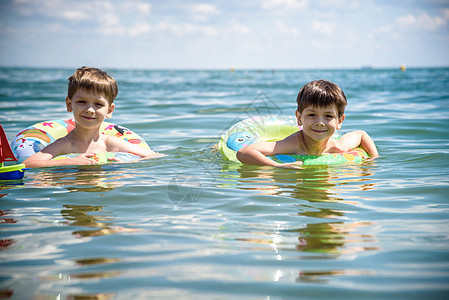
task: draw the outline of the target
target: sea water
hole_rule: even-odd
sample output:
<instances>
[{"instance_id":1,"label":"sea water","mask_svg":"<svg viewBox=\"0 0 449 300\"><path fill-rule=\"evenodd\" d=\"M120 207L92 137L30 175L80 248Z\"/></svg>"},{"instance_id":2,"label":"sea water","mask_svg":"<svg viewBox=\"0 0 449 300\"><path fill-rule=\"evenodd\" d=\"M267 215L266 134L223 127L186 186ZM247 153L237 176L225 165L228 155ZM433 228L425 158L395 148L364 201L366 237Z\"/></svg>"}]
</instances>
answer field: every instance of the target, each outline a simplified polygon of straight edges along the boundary
<instances>
[{"instance_id":1,"label":"sea water","mask_svg":"<svg viewBox=\"0 0 449 300\"><path fill-rule=\"evenodd\" d=\"M166 154L163 158L121 165L42 168L27 171L22 182L0 182L0 297L15 299L144 299L148 298L243 299L448 299L449 292L449 68L409 68L405 73L398 69L336 70L107 70L118 82L119 90L112 122L128 127L142 136L155 151ZM244 118L269 114L294 116L296 95L301 86L313 79L329 79L343 88L349 101L341 133L362 128L370 134L378 147L380 157L374 161L360 164L290 170L267 167L239 165L226 160L211 148L230 126ZM39 121L69 118L65 105L68 78L74 69L1 68L0 73L0 120L10 142L20 130Z\"/></svg>"}]
</instances>

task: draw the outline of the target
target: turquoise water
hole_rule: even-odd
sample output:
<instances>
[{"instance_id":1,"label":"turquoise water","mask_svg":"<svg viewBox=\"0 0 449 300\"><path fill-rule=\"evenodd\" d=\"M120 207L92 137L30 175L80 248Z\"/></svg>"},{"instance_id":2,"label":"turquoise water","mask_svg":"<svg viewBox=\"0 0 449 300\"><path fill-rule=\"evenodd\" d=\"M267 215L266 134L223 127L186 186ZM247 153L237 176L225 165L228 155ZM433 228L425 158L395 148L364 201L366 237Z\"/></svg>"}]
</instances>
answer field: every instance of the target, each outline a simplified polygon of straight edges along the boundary
<instances>
[{"instance_id":1,"label":"turquoise water","mask_svg":"<svg viewBox=\"0 0 449 300\"><path fill-rule=\"evenodd\" d=\"M0 295L16 299L64 299L82 297L93 299L183 298L254 299L447 299L449 291L449 69L380 70L214 71L174 71L108 70L118 80L119 92L112 121L136 131L158 152L165 153L166 157L136 164L38 169L28 171L23 181L12 185L0 182ZM253 166L244 166L226 161L210 148L231 125L244 118L266 114L294 115L296 94L303 84L317 78L325 78L340 84L349 100L342 132L363 128L374 138L381 156L375 162L334 167L309 168L299 171ZM0 120L10 141L22 129L39 121L71 117L65 110L66 80L75 70L61 69L4 69L0 70Z\"/></svg>"}]
</instances>

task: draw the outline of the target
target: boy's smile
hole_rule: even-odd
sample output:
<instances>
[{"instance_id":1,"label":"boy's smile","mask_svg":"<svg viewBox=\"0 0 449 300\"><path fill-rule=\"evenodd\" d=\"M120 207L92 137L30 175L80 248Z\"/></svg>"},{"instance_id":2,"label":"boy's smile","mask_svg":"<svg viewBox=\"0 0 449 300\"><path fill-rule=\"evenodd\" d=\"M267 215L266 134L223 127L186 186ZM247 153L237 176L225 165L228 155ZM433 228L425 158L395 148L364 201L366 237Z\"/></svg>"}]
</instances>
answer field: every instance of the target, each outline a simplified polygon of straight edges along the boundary
<instances>
[{"instance_id":1,"label":"boy's smile","mask_svg":"<svg viewBox=\"0 0 449 300\"><path fill-rule=\"evenodd\" d=\"M314 140L319 141L330 138L335 132L337 130L341 128L341 125L344 119L344 115L339 118L337 110L335 106L321 107L310 106L305 108L302 113L296 112L296 116L298 121L298 125L303 125L303 133Z\"/></svg>"},{"instance_id":2,"label":"boy's smile","mask_svg":"<svg viewBox=\"0 0 449 300\"><path fill-rule=\"evenodd\" d=\"M76 123L85 127L99 126L103 122L105 118L110 118L114 109L114 104L110 104L103 94L99 94L84 90L85 89L78 89L73 96L72 99L66 97L66 103L68 112L74 111L73 112Z\"/></svg>"}]
</instances>

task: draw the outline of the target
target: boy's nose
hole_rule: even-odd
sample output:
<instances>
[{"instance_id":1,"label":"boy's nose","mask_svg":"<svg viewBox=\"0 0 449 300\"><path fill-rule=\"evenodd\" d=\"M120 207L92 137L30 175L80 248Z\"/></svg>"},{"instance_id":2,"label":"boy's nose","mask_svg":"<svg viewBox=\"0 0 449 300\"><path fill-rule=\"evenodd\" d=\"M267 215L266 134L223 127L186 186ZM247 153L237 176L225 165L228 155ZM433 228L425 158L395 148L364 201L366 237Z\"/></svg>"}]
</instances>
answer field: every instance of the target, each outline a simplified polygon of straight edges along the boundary
<instances>
[{"instance_id":1,"label":"boy's nose","mask_svg":"<svg viewBox=\"0 0 449 300\"><path fill-rule=\"evenodd\" d=\"M320 126L324 126L325 124L323 120L322 119L318 119L317 121L317 125Z\"/></svg>"}]
</instances>

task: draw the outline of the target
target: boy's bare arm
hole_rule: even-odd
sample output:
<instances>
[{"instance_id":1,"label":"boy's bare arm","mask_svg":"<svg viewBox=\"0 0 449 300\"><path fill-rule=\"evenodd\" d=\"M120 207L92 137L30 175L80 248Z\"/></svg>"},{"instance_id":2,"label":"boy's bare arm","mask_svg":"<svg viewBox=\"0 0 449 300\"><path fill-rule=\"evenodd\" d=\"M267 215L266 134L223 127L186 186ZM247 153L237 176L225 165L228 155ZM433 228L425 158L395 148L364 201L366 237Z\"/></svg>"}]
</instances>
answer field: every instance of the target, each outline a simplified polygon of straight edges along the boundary
<instances>
[{"instance_id":1,"label":"boy's bare arm","mask_svg":"<svg viewBox=\"0 0 449 300\"><path fill-rule=\"evenodd\" d=\"M68 144L62 139L60 139L49 145L40 151L31 156L24 161L25 166L31 168L50 167L55 166L78 165L86 165L97 164L94 160L88 159L94 155L92 154L82 154L77 157L57 160L51 160L55 157L62 154L70 152L71 151L64 151Z\"/></svg>"},{"instance_id":2,"label":"boy's bare arm","mask_svg":"<svg viewBox=\"0 0 449 300\"><path fill-rule=\"evenodd\" d=\"M278 163L267 157L273 155L287 153L291 153L291 146L289 142L290 141L289 137L281 141L273 142L261 142L246 146L238 151L236 155L237 159L244 164L261 165L271 166L285 168L289 168L300 169L301 162L293 163L283 163L285 164Z\"/></svg>"},{"instance_id":3,"label":"boy's bare arm","mask_svg":"<svg viewBox=\"0 0 449 300\"><path fill-rule=\"evenodd\" d=\"M97 164L97 162L89 158L95 155L93 154L80 154L79 156L72 158L67 158L55 160L52 160L53 157L49 159L47 153L42 152L38 152L32 156L27 159L23 162L27 168L34 168L49 167L58 166L81 165L90 165Z\"/></svg>"},{"instance_id":4,"label":"boy's bare arm","mask_svg":"<svg viewBox=\"0 0 449 300\"><path fill-rule=\"evenodd\" d=\"M165 155L157 153L147 148L142 147L135 144L132 144L116 137L108 137L107 144L108 152L125 152L133 154L146 159L160 157Z\"/></svg>"},{"instance_id":5,"label":"boy's bare arm","mask_svg":"<svg viewBox=\"0 0 449 300\"><path fill-rule=\"evenodd\" d=\"M237 159L244 164L273 166L278 167L280 164L268 158L267 155L270 155L272 153L275 146L275 142L260 142L258 143L252 144L242 148L236 154Z\"/></svg>"},{"instance_id":6,"label":"boy's bare arm","mask_svg":"<svg viewBox=\"0 0 449 300\"><path fill-rule=\"evenodd\" d=\"M371 158L375 158L379 157L378 151L373 140L365 131L361 130L357 130L346 134L341 137L340 141L346 152L357 147L363 148L368 154Z\"/></svg>"}]
</instances>

